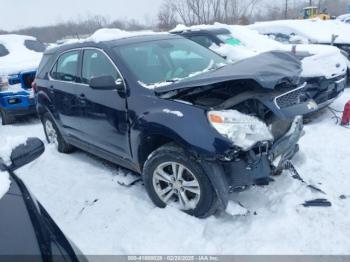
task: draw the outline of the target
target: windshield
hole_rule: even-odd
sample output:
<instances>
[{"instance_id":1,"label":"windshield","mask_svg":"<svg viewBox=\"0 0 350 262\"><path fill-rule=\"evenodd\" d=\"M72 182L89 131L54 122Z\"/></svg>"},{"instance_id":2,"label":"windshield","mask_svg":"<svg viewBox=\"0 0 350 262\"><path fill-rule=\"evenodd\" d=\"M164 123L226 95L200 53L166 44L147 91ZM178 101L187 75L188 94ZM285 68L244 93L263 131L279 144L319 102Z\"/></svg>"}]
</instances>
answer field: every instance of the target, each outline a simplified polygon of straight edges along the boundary
<instances>
[{"instance_id":1,"label":"windshield","mask_svg":"<svg viewBox=\"0 0 350 262\"><path fill-rule=\"evenodd\" d=\"M115 48L115 50L122 58L141 84L152 85L162 83L169 83L210 71L226 65L225 60L221 57L213 52L187 39L167 39L169 40L164 40L148 42L144 42Z\"/></svg>"},{"instance_id":2,"label":"windshield","mask_svg":"<svg viewBox=\"0 0 350 262\"><path fill-rule=\"evenodd\" d=\"M217 36L219 39L227 44L234 45L232 46L242 45L241 41L240 40L235 38L230 34L218 34Z\"/></svg>"},{"instance_id":3,"label":"windshield","mask_svg":"<svg viewBox=\"0 0 350 262\"><path fill-rule=\"evenodd\" d=\"M44 44L39 41L35 40L25 40L24 44L26 48L32 51L39 52L41 53L45 51L46 47Z\"/></svg>"}]
</instances>

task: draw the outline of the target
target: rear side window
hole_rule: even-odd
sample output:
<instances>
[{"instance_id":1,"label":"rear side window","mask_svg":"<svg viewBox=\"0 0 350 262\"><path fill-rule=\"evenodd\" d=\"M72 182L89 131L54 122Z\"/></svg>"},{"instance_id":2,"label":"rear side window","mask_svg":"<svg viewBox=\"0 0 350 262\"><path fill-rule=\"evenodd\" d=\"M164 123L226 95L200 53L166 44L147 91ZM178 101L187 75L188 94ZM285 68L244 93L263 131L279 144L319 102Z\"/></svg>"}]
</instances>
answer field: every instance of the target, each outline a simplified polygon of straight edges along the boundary
<instances>
[{"instance_id":1,"label":"rear side window","mask_svg":"<svg viewBox=\"0 0 350 262\"><path fill-rule=\"evenodd\" d=\"M53 68L51 72L51 77L57 80L66 81L76 81L78 77L77 74L79 51L71 51L65 53L61 55Z\"/></svg>"},{"instance_id":2,"label":"rear side window","mask_svg":"<svg viewBox=\"0 0 350 262\"><path fill-rule=\"evenodd\" d=\"M194 36L190 37L191 40L207 48L211 47L214 43L215 44L208 36L200 35L196 36Z\"/></svg>"},{"instance_id":3,"label":"rear side window","mask_svg":"<svg viewBox=\"0 0 350 262\"><path fill-rule=\"evenodd\" d=\"M0 57L3 57L9 54L9 52L6 47L2 44L0 44Z\"/></svg>"},{"instance_id":4,"label":"rear side window","mask_svg":"<svg viewBox=\"0 0 350 262\"><path fill-rule=\"evenodd\" d=\"M46 47L44 44L39 41L35 40L25 40L24 44L26 48L32 51L39 52L41 53L45 51Z\"/></svg>"},{"instance_id":5,"label":"rear side window","mask_svg":"<svg viewBox=\"0 0 350 262\"><path fill-rule=\"evenodd\" d=\"M85 50L84 53L83 57L82 78L82 82L86 84L89 84L91 79L94 78L104 76L111 76L116 80L121 77L120 76L112 63L105 54L98 50Z\"/></svg>"},{"instance_id":6,"label":"rear side window","mask_svg":"<svg viewBox=\"0 0 350 262\"><path fill-rule=\"evenodd\" d=\"M47 73L50 69L48 68L50 60L52 56L51 54L45 54L42 58L37 71L37 77L42 79L43 78L45 77L46 71Z\"/></svg>"}]
</instances>

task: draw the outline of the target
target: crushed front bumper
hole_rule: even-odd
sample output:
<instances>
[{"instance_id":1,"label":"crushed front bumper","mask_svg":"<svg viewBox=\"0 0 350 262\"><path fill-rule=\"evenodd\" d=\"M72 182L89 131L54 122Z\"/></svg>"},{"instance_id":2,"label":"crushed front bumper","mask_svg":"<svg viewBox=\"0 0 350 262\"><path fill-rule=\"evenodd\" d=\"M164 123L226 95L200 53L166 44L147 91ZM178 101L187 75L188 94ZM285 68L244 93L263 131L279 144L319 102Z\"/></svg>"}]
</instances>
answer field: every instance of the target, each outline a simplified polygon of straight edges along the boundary
<instances>
[{"instance_id":1,"label":"crushed front bumper","mask_svg":"<svg viewBox=\"0 0 350 262\"><path fill-rule=\"evenodd\" d=\"M230 187L232 189L258 184L262 181L268 181L268 177L282 171L285 167L285 163L292 158L299 151L298 141L304 135L303 126L303 119L300 115L294 119L294 120L288 132L282 137L272 144L262 142L252 149L247 152L242 152L232 162L226 162L223 164L226 175L227 175Z\"/></svg>"},{"instance_id":2,"label":"crushed front bumper","mask_svg":"<svg viewBox=\"0 0 350 262\"><path fill-rule=\"evenodd\" d=\"M308 97L312 99L318 104L318 108L321 109L327 106L333 102L344 90L346 88L347 78L346 74L344 74L331 79L327 79L323 77L304 79L308 82L305 88L305 92Z\"/></svg>"}]
</instances>

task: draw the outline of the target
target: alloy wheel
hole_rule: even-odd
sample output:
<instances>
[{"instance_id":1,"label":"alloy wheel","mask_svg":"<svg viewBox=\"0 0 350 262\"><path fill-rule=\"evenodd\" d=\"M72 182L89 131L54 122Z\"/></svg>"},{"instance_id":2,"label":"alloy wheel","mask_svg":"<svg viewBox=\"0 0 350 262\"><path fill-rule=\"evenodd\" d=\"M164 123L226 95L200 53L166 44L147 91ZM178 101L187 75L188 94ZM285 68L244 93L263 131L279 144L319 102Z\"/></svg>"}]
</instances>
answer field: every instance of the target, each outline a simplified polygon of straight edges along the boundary
<instances>
[{"instance_id":1,"label":"alloy wheel","mask_svg":"<svg viewBox=\"0 0 350 262\"><path fill-rule=\"evenodd\" d=\"M183 210L188 210L195 209L199 201L201 194L201 189L198 181L194 174L187 168L183 165L179 163L175 162L167 162L159 165L155 170L153 174L153 186L159 198L166 204L174 205Z\"/></svg>"}]
</instances>

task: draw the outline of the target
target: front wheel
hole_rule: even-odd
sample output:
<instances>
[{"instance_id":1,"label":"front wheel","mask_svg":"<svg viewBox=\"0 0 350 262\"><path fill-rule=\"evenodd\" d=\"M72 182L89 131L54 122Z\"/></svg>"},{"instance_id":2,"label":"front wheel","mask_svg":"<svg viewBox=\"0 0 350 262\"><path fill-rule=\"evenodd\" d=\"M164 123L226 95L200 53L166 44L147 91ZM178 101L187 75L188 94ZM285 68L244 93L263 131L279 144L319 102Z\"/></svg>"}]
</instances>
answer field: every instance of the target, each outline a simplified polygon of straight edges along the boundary
<instances>
[{"instance_id":1,"label":"front wheel","mask_svg":"<svg viewBox=\"0 0 350 262\"><path fill-rule=\"evenodd\" d=\"M163 208L169 205L173 206L191 215L198 217L208 217L216 211L217 201L217 196L210 181L201 166L190 157L184 150L179 147L171 145L166 145L154 151L146 162L144 168L143 177L146 189L151 199L157 207Z\"/></svg>"},{"instance_id":2,"label":"front wheel","mask_svg":"<svg viewBox=\"0 0 350 262\"><path fill-rule=\"evenodd\" d=\"M65 142L60 132L52 118L47 112L43 117L42 120L43 125L46 137L49 144L54 144L59 152L64 153L69 153L73 151L73 146Z\"/></svg>"}]
</instances>

